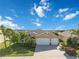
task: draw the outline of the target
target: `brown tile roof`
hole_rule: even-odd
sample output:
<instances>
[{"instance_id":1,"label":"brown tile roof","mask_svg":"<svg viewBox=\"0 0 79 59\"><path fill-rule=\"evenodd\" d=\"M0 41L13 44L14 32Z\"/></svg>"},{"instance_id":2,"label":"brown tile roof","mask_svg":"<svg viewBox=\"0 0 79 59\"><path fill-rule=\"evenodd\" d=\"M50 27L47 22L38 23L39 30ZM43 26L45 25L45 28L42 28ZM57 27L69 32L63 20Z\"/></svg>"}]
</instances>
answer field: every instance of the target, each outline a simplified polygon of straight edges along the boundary
<instances>
[{"instance_id":1,"label":"brown tile roof","mask_svg":"<svg viewBox=\"0 0 79 59\"><path fill-rule=\"evenodd\" d=\"M31 31L30 34L30 35L35 37L36 38L57 38L57 36L52 33L48 31L38 30L33 30L35 31Z\"/></svg>"}]
</instances>

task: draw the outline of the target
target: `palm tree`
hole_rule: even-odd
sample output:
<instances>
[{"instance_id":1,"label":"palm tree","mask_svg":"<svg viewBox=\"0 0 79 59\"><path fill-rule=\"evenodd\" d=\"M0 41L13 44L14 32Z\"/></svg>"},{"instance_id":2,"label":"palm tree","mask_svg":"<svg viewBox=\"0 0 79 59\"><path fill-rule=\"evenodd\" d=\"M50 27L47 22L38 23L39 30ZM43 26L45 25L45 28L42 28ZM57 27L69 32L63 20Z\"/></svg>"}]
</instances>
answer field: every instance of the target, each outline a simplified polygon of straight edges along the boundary
<instances>
[{"instance_id":1,"label":"palm tree","mask_svg":"<svg viewBox=\"0 0 79 59\"><path fill-rule=\"evenodd\" d=\"M8 28L6 28L6 29L5 33L6 32L5 36L10 39L9 40L10 42L13 34L14 32L12 29ZM10 43L9 45L11 45L11 42Z\"/></svg>"},{"instance_id":2,"label":"palm tree","mask_svg":"<svg viewBox=\"0 0 79 59\"><path fill-rule=\"evenodd\" d=\"M5 49L7 47L6 42L6 29L3 25L1 26L0 26L3 34L4 36L4 43Z\"/></svg>"},{"instance_id":3,"label":"palm tree","mask_svg":"<svg viewBox=\"0 0 79 59\"><path fill-rule=\"evenodd\" d=\"M13 44L18 43L18 42L20 39L20 33L9 28L6 28L6 32L5 30L6 34L6 37L9 38L10 44L9 44L10 46L13 42Z\"/></svg>"}]
</instances>

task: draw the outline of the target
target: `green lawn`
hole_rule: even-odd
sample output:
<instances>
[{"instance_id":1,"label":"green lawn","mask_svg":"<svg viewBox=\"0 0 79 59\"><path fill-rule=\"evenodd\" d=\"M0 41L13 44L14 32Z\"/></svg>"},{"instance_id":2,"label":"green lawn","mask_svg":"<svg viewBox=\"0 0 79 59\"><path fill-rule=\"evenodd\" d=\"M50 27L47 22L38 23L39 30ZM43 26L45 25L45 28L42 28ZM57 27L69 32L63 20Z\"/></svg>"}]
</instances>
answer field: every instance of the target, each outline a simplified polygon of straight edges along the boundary
<instances>
[{"instance_id":1,"label":"green lawn","mask_svg":"<svg viewBox=\"0 0 79 59\"><path fill-rule=\"evenodd\" d=\"M76 49L77 56L79 56L79 48L77 51Z\"/></svg>"},{"instance_id":2,"label":"green lawn","mask_svg":"<svg viewBox=\"0 0 79 59\"><path fill-rule=\"evenodd\" d=\"M0 56L33 56L33 55L35 48L36 47L27 47L27 45L21 44L14 44L10 46L9 47L9 42L7 40L7 48L4 47L4 43L0 43Z\"/></svg>"},{"instance_id":3,"label":"green lawn","mask_svg":"<svg viewBox=\"0 0 79 59\"><path fill-rule=\"evenodd\" d=\"M0 29L0 34L2 34L2 31Z\"/></svg>"}]
</instances>

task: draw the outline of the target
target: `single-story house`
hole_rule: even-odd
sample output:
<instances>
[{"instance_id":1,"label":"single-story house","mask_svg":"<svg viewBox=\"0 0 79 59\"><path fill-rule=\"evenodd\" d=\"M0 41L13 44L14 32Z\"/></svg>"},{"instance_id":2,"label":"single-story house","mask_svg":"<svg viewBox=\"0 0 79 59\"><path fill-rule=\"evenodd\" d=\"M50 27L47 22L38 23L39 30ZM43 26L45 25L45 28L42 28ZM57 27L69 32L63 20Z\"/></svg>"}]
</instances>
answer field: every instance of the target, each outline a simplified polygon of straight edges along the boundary
<instances>
[{"instance_id":1,"label":"single-story house","mask_svg":"<svg viewBox=\"0 0 79 59\"><path fill-rule=\"evenodd\" d=\"M35 37L36 41L36 44L39 45L58 45L59 43L59 38L51 32L49 31L37 30L33 30L31 31L30 32L30 36Z\"/></svg>"}]
</instances>

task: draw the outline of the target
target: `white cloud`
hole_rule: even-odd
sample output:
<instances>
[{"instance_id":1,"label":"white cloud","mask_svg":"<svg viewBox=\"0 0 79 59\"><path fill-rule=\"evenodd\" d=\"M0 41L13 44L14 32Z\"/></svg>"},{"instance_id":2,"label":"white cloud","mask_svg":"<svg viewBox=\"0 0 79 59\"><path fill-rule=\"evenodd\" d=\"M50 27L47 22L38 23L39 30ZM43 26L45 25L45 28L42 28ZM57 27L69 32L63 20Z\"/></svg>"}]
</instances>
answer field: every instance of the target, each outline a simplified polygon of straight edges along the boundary
<instances>
[{"instance_id":1,"label":"white cloud","mask_svg":"<svg viewBox=\"0 0 79 59\"><path fill-rule=\"evenodd\" d=\"M40 26L42 25L39 20L40 19L36 19L36 21L32 23L39 27Z\"/></svg>"},{"instance_id":2,"label":"white cloud","mask_svg":"<svg viewBox=\"0 0 79 59\"><path fill-rule=\"evenodd\" d=\"M15 29L23 30L21 29L25 29L25 27L23 26L19 26Z\"/></svg>"},{"instance_id":3,"label":"white cloud","mask_svg":"<svg viewBox=\"0 0 79 59\"><path fill-rule=\"evenodd\" d=\"M0 16L0 21L2 18L2 16Z\"/></svg>"},{"instance_id":4,"label":"white cloud","mask_svg":"<svg viewBox=\"0 0 79 59\"><path fill-rule=\"evenodd\" d=\"M78 14L79 16L79 11L74 12L76 13L71 13L65 16L64 19L65 20L69 20L76 17Z\"/></svg>"},{"instance_id":5,"label":"white cloud","mask_svg":"<svg viewBox=\"0 0 79 59\"><path fill-rule=\"evenodd\" d=\"M58 26L57 28L54 29L57 30L65 30L65 26L64 25L60 25L62 26Z\"/></svg>"},{"instance_id":6,"label":"white cloud","mask_svg":"<svg viewBox=\"0 0 79 59\"><path fill-rule=\"evenodd\" d=\"M0 20L0 25L4 25L6 27L13 29L23 29L23 26L21 27L16 24L15 24L8 20Z\"/></svg>"},{"instance_id":7,"label":"white cloud","mask_svg":"<svg viewBox=\"0 0 79 59\"><path fill-rule=\"evenodd\" d=\"M57 14L56 17L57 18L61 16Z\"/></svg>"},{"instance_id":8,"label":"white cloud","mask_svg":"<svg viewBox=\"0 0 79 59\"><path fill-rule=\"evenodd\" d=\"M41 4L46 5L46 3L47 5L46 0L41 0L40 3Z\"/></svg>"},{"instance_id":9,"label":"white cloud","mask_svg":"<svg viewBox=\"0 0 79 59\"><path fill-rule=\"evenodd\" d=\"M58 14L57 13L56 18L63 17L63 15L62 14Z\"/></svg>"},{"instance_id":10,"label":"white cloud","mask_svg":"<svg viewBox=\"0 0 79 59\"><path fill-rule=\"evenodd\" d=\"M38 5L34 3L34 7L32 9L34 10L31 10L31 15L34 15L35 13L40 17L44 17L46 12L52 10L48 8L50 7L49 3L45 0L41 0L38 6L36 6ZM35 12L34 13L34 11L35 11Z\"/></svg>"},{"instance_id":11,"label":"white cloud","mask_svg":"<svg viewBox=\"0 0 79 59\"><path fill-rule=\"evenodd\" d=\"M37 26L41 26L41 23L35 22L32 23L35 24Z\"/></svg>"},{"instance_id":12,"label":"white cloud","mask_svg":"<svg viewBox=\"0 0 79 59\"><path fill-rule=\"evenodd\" d=\"M39 17L43 17L44 15L44 11L42 7L43 6L39 6L37 7L35 3L34 5L34 9Z\"/></svg>"},{"instance_id":13,"label":"white cloud","mask_svg":"<svg viewBox=\"0 0 79 59\"><path fill-rule=\"evenodd\" d=\"M46 5L42 6L43 9L47 11L51 11L50 7L49 9L50 5L48 2Z\"/></svg>"},{"instance_id":14,"label":"white cloud","mask_svg":"<svg viewBox=\"0 0 79 59\"><path fill-rule=\"evenodd\" d=\"M32 8L30 13L31 15L35 15L33 8Z\"/></svg>"},{"instance_id":15,"label":"white cloud","mask_svg":"<svg viewBox=\"0 0 79 59\"><path fill-rule=\"evenodd\" d=\"M65 8L63 9L59 9L59 11L57 12L61 13L65 12L69 10L69 8Z\"/></svg>"},{"instance_id":16,"label":"white cloud","mask_svg":"<svg viewBox=\"0 0 79 59\"><path fill-rule=\"evenodd\" d=\"M8 16L6 16L4 17L8 20L12 20L14 19Z\"/></svg>"},{"instance_id":17,"label":"white cloud","mask_svg":"<svg viewBox=\"0 0 79 59\"><path fill-rule=\"evenodd\" d=\"M34 15L34 13L35 12L31 11L31 15Z\"/></svg>"},{"instance_id":18,"label":"white cloud","mask_svg":"<svg viewBox=\"0 0 79 59\"><path fill-rule=\"evenodd\" d=\"M62 8L64 9L59 9L58 11L58 15L57 13L56 18L62 17L65 16L61 13L64 13L68 11L70 9L68 8Z\"/></svg>"}]
</instances>

